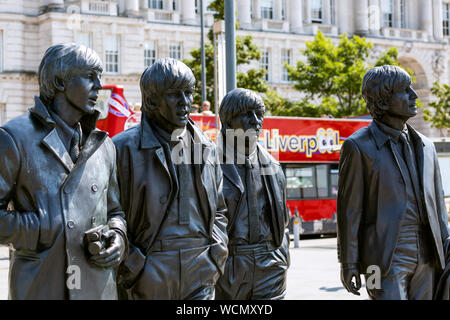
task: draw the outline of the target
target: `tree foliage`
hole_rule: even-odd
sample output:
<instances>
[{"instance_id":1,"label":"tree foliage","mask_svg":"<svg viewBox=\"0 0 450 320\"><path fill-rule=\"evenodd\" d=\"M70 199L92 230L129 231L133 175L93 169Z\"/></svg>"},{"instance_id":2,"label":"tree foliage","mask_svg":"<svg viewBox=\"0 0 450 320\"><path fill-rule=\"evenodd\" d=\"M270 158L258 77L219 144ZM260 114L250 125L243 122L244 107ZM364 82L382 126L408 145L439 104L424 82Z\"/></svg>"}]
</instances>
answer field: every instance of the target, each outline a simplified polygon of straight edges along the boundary
<instances>
[{"instance_id":1,"label":"tree foliage","mask_svg":"<svg viewBox=\"0 0 450 320\"><path fill-rule=\"evenodd\" d=\"M296 66L291 66L285 63L289 76L293 82L293 87L305 94L305 98L298 102L291 102L283 101L287 107L280 107L278 104L280 100L275 98L274 102L267 100L267 105L272 114L277 115L287 114L298 116L319 116L325 114L338 118L348 116L354 116L367 114L366 105L361 94L362 79L367 71L374 66L389 64L398 65L398 53L396 48L392 48L382 53L373 66L368 63L373 44L365 39L357 36L350 38L345 34L340 35L338 43L334 44L331 38L326 37L319 31L314 40L306 42L306 48L300 51L305 59L297 62ZM286 108L290 108L289 112Z\"/></svg>"},{"instance_id":2,"label":"tree foliage","mask_svg":"<svg viewBox=\"0 0 450 320\"><path fill-rule=\"evenodd\" d=\"M254 44L252 36L236 36L236 62L237 66L243 65L247 65L253 62L261 60L261 53L258 47ZM264 78L266 71L263 69L250 68L245 72L236 72L237 82L237 87L247 88L262 93L267 92L268 86ZM207 98L211 103L213 110L215 105L214 92L214 57L213 34L211 29L208 34L208 38L209 42L205 41L205 55L206 77L206 92ZM183 62L187 64L193 71L196 81L196 90L194 94L194 103L201 104L202 97L201 68L201 49L195 49L190 52L192 59L184 59ZM208 9L214 12L214 20L224 20L224 0L215 0L210 3Z\"/></svg>"},{"instance_id":3,"label":"tree foliage","mask_svg":"<svg viewBox=\"0 0 450 320\"><path fill-rule=\"evenodd\" d=\"M432 124L430 126L441 129L450 128L450 85L444 84L441 85L439 82L435 82L431 89L431 93L438 99L430 103L429 104L428 108L424 110L424 119Z\"/></svg>"}]
</instances>

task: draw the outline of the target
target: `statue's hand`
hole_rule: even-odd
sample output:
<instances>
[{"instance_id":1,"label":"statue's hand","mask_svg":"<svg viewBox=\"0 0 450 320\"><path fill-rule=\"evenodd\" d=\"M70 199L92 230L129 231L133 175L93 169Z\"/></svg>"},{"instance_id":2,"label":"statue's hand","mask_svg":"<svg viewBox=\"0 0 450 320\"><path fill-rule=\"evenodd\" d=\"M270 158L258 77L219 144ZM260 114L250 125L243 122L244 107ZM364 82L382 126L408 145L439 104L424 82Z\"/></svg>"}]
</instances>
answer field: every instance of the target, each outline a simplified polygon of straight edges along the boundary
<instances>
[{"instance_id":1,"label":"statue's hand","mask_svg":"<svg viewBox=\"0 0 450 320\"><path fill-rule=\"evenodd\" d=\"M122 260L124 256L125 252L125 242L120 233L119 233L114 230L109 230L103 235L107 239L108 247L99 252L99 254L90 256L90 260L96 265L103 268L110 268L118 266Z\"/></svg>"},{"instance_id":2,"label":"statue's hand","mask_svg":"<svg viewBox=\"0 0 450 320\"><path fill-rule=\"evenodd\" d=\"M347 290L347 291L352 293L356 295L360 295L361 294L357 291L361 288L361 279L358 267L356 264L341 264L341 281L344 286ZM351 282L354 277L355 279L355 283Z\"/></svg>"}]
</instances>

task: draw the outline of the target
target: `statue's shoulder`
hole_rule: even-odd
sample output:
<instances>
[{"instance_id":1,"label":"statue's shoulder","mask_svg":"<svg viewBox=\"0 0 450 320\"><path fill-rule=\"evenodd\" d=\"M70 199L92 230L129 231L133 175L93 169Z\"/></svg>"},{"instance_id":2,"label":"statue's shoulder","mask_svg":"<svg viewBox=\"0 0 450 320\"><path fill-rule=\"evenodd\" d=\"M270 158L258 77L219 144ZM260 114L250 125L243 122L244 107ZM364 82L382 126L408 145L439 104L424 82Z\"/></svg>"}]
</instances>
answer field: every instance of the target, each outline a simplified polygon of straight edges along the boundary
<instances>
[{"instance_id":1,"label":"statue's shoulder","mask_svg":"<svg viewBox=\"0 0 450 320\"><path fill-rule=\"evenodd\" d=\"M140 139L141 133L141 124L132 127L112 137L112 140L116 147L117 148L128 146L138 145Z\"/></svg>"},{"instance_id":2,"label":"statue's shoulder","mask_svg":"<svg viewBox=\"0 0 450 320\"><path fill-rule=\"evenodd\" d=\"M33 138L35 135L33 134L36 129L37 125L36 120L32 119L31 114L25 114L12 119L7 122L0 127L2 128L15 138L18 139L22 138L27 139Z\"/></svg>"}]
</instances>

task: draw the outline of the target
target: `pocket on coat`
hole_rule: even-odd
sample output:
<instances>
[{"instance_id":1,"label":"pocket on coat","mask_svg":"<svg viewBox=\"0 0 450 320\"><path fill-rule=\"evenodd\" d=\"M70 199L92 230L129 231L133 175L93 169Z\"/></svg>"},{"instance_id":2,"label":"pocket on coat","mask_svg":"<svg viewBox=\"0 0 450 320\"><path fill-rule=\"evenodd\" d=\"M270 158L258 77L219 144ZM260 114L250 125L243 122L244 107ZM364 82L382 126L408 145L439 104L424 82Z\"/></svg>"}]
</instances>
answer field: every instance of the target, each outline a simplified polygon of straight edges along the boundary
<instances>
[{"instance_id":1,"label":"pocket on coat","mask_svg":"<svg viewBox=\"0 0 450 320\"><path fill-rule=\"evenodd\" d=\"M48 195L46 192L40 191L36 191L35 196L37 207L37 213L39 220L39 230L40 228L39 237L39 247L47 248L51 247L51 219Z\"/></svg>"}]
</instances>

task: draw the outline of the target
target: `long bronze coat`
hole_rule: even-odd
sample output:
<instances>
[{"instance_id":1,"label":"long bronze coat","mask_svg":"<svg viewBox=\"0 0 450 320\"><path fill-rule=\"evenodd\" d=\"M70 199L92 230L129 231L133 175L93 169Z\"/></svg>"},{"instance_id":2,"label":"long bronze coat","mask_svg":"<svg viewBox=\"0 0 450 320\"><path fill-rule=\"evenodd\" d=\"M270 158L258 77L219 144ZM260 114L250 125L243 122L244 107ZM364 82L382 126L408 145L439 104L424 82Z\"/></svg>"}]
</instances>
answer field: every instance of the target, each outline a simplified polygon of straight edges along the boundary
<instances>
[{"instance_id":1,"label":"long bronze coat","mask_svg":"<svg viewBox=\"0 0 450 320\"><path fill-rule=\"evenodd\" d=\"M121 203L125 213L128 226L129 252L128 258L123 262L120 268L119 277L123 287L127 289L134 285L145 267L147 252L152 247L164 220L173 194L177 192L176 186L173 185L164 151L147 120L144 114L142 123L114 137L114 141L118 154L118 172L121 196ZM199 202L205 215L205 219L210 240L210 255L220 274L223 274L228 252L227 246L228 238L226 229L228 220L226 216L227 211L222 192L223 177L214 143L205 136L191 119L186 128L193 133L194 140L201 144L202 159L201 164L194 164L195 182L199 195Z\"/></svg>"},{"instance_id":2,"label":"long bronze coat","mask_svg":"<svg viewBox=\"0 0 450 320\"><path fill-rule=\"evenodd\" d=\"M95 117L82 119L81 124L84 132L91 132L76 163L73 163L57 133L55 125L43 103L36 97L34 107L30 108L28 114L13 119L0 128L0 243L11 244L15 250L10 263L9 286L9 298L17 299L116 299L117 295L114 270L96 267L88 261L83 242L84 232L94 226L108 223L126 233L125 223L120 205L116 173L114 145L105 132L95 131ZM66 286L69 275L75 275L79 269L80 278L69 280L70 286ZM11 201L15 211L8 211L7 206Z\"/></svg>"},{"instance_id":3,"label":"long bronze coat","mask_svg":"<svg viewBox=\"0 0 450 320\"><path fill-rule=\"evenodd\" d=\"M360 272L365 273L368 266L373 265L379 265L383 277L389 272L401 225L402 216L406 209L406 173L403 173L395 154L392 149L389 136L379 129L373 121L368 127L360 129L349 137L344 143L341 151L339 169L339 185L337 202L338 234L338 254L340 263L358 263L361 268ZM408 125L408 130L414 145L420 182L424 198L424 207L432 235L434 247L430 248L435 253L437 269L445 269L445 248L448 248L449 234L447 224L448 217L444 202L442 186L438 162L434 145L429 139L417 132Z\"/></svg>"},{"instance_id":4,"label":"long bronze coat","mask_svg":"<svg viewBox=\"0 0 450 320\"><path fill-rule=\"evenodd\" d=\"M262 170L265 170L265 174L262 176L265 182L266 193L269 194L269 199L271 210L270 220L273 240L276 247L280 247L286 234L286 230L289 220L289 214L286 208L286 185L284 173L279 163L262 147L259 144L257 145L259 158L262 165ZM228 210L229 221L228 228L229 233L235 226L234 222L242 210L241 203L246 200L243 198L244 192L244 185L237 171L235 164L228 164L224 163L222 166L223 173L226 180L224 184L224 195ZM282 248L287 251L288 248Z\"/></svg>"}]
</instances>

